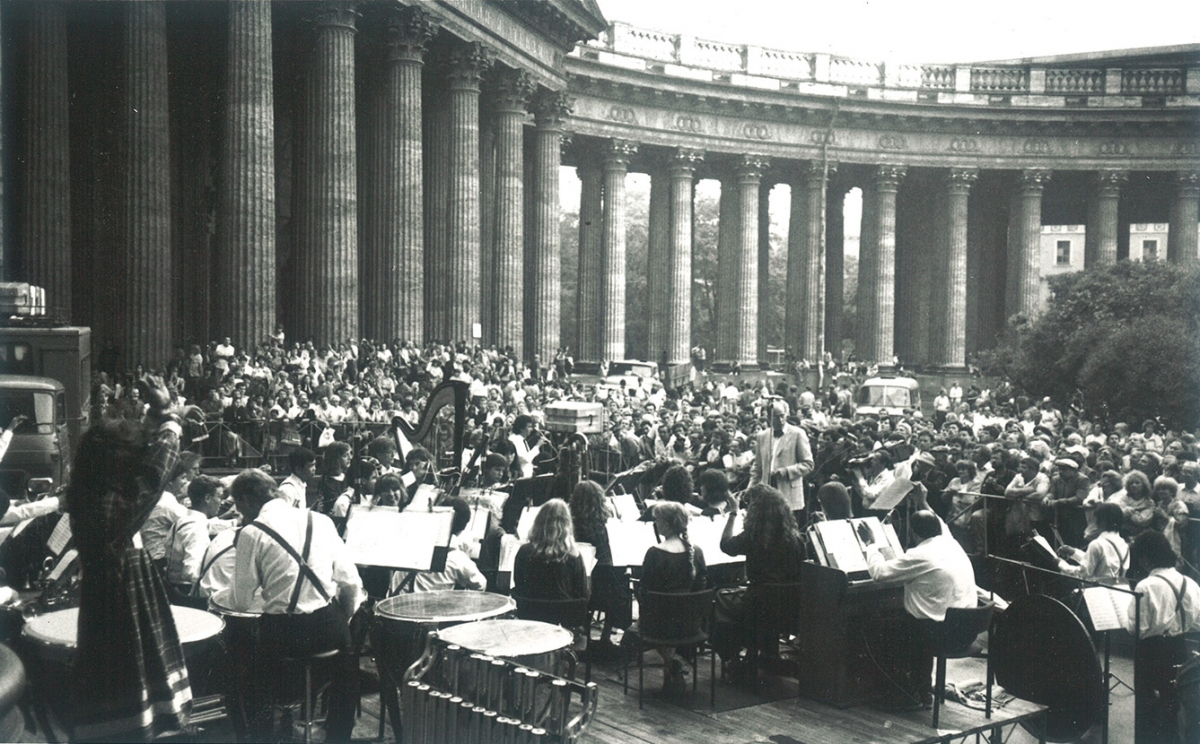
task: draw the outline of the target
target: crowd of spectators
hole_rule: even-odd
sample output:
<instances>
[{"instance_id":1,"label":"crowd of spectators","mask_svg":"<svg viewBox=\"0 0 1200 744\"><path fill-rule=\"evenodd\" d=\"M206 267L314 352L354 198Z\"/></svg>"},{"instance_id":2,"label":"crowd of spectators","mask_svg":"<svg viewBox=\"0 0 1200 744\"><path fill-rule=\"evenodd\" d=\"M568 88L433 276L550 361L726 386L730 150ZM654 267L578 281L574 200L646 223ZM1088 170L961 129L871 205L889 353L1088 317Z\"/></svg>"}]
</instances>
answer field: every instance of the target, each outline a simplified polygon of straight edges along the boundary
<instances>
[{"instance_id":1,"label":"crowd of spectators","mask_svg":"<svg viewBox=\"0 0 1200 744\"><path fill-rule=\"evenodd\" d=\"M163 372L168 388L182 401L196 406L185 430L185 445L208 456L278 454L302 447L320 453L336 441L349 441L365 451L369 440L362 432L384 433L401 420L415 427L433 388L447 379L468 383L467 440L480 478L488 452L502 455L510 465L508 478L527 476L536 466L553 473L556 447L538 445L546 439L545 407L560 400L600 401L607 411L605 431L589 436L593 477L602 481L632 469L647 471L642 483L653 489L670 465L682 465L697 484L705 471L720 471L734 493L750 486L757 434L770 426L772 401L786 401L789 423L806 431L815 460L805 482L811 514L819 487L831 481L847 485L854 514L868 513L875 497L897 477L921 481L930 506L947 522L968 553L980 553L989 537L991 553L1016 555L1033 532L1080 551L1097 535L1095 507L1104 501L1121 507L1121 534L1128 539L1149 528L1164 532L1191 574L1200 563L1200 494L1197 490L1197 447L1194 432L1161 430L1156 421L1109 423L1073 405L1062 410L1049 398L1032 401L1015 393L1005 381L988 387L981 378L968 377L966 390L956 379L934 397L931 416L914 410L899 416L855 417L852 390L869 367L825 360L819 367L826 385L813 389L802 382L813 376L719 375L703 372L670 390L655 379L627 385L596 385L597 378L573 374L570 354L562 349L549 364L521 361L505 350L467 345L352 342L317 348L310 343L285 343L282 332L251 354L225 340L178 351ZM122 377L100 372L92 395L92 417L140 417L144 406L133 382L145 372L140 368ZM979 493L1008 499L990 501L987 521ZM392 456L377 445L373 455Z\"/></svg>"}]
</instances>

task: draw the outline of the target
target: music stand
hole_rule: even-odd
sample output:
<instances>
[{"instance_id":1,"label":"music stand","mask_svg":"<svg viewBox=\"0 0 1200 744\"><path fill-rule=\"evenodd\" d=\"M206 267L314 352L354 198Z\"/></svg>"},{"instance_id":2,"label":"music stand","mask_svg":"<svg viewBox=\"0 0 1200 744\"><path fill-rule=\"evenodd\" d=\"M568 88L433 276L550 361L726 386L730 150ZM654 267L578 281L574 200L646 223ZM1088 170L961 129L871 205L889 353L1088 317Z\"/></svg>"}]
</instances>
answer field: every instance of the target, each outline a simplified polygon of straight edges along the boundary
<instances>
[{"instance_id":1,"label":"music stand","mask_svg":"<svg viewBox=\"0 0 1200 744\"><path fill-rule=\"evenodd\" d=\"M397 511L391 508L352 505L347 515L345 541L351 557L356 565L381 567L410 572L403 583L409 587L419 572L444 571L452 535L453 509L446 507L435 507L431 510Z\"/></svg>"}]
</instances>

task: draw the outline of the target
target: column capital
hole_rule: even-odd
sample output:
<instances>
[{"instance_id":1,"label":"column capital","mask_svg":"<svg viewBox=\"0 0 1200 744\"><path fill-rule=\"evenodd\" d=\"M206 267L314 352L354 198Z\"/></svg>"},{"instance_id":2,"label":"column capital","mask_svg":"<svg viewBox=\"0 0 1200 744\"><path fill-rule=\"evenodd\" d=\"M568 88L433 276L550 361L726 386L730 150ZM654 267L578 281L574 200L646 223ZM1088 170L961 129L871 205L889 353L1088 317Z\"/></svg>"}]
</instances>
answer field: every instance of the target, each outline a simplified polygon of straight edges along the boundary
<instances>
[{"instance_id":1,"label":"column capital","mask_svg":"<svg viewBox=\"0 0 1200 744\"><path fill-rule=\"evenodd\" d=\"M481 78L493 61L485 46L478 42L467 42L455 46L451 51L445 66L446 76L450 90L456 90L479 91Z\"/></svg>"},{"instance_id":2,"label":"column capital","mask_svg":"<svg viewBox=\"0 0 1200 744\"><path fill-rule=\"evenodd\" d=\"M389 61L401 61L422 63L428 44L437 32L437 26L431 14L417 6L403 8L393 7L389 10L384 42L387 48L387 57Z\"/></svg>"},{"instance_id":3,"label":"column capital","mask_svg":"<svg viewBox=\"0 0 1200 744\"><path fill-rule=\"evenodd\" d=\"M557 91L541 88L533 95L532 106L535 115L538 128L543 129L560 129L572 110L575 99L564 91Z\"/></svg>"},{"instance_id":4,"label":"column capital","mask_svg":"<svg viewBox=\"0 0 1200 744\"><path fill-rule=\"evenodd\" d=\"M1019 178L1019 187L1022 192L1029 194L1040 194L1044 188L1045 185L1050 179L1053 173L1049 170L1043 169L1026 169L1021 171Z\"/></svg>"},{"instance_id":5,"label":"column capital","mask_svg":"<svg viewBox=\"0 0 1200 744\"><path fill-rule=\"evenodd\" d=\"M1176 183L1178 194L1185 197L1193 197L1200 196L1200 171L1178 171L1176 174Z\"/></svg>"},{"instance_id":6,"label":"column capital","mask_svg":"<svg viewBox=\"0 0 1200 744\"><path fill-rule=\"evenodd\" d=\"M1102 170L1094 173L1094 181L1097 195L1103 197L1118 197L1122 186L1128 179L1129 175L1128 171L1120 170Z\"/></svg>"},{"instance_id":7,"label":"column capital","mask_svg":"<svg viewBox=\"0 0 1200 744\"><path fill-rule=\"evenodd\" d=\"M739 182L756 182L760 181L764 172L770 165L770 159L766 156L750 154L743 154L738 160L734 169L735 175Z\"/></svg>"},{"instance_id":8,"label":"column capital","mask_svg":"<svg viewBox=\"0 0 1200 744\"><path fill-rule=\"evenodd\" d=\"M357 18L361 16L357 9L357 2L326 2L318 6L313 13L313 22L319 28L342 27L356 33Z\"/></svg>"},{"instance_id":9,"label":"column capital","mask_svg":"<svg viewBox=\"0 0 1200 744\"><path fill-rule=\"evenodd\" d=\"M612 139L605 143L603 156L604 160L604 166L606 170L623 170L627 168L633 156L637 153L639 144L631 141L620 139Z\"/></svg>"},{"instance_id":10,"label":"column capital","mask_svg":"<svg viewBox=\"0 0 1200 744\"><path fill-rule=\"evenodd\" d=\"M897 191L900 182L906 175L907 170L906 166L902 165L881 164L876 166L875 172L873 175L873 182L877 189L881 191Z\"/></svg>"},{"instance_id":11,"label":"column capital","mask_svg":"<svg viewBox=\"0 0 1200 744\"><path fill-rule=\"evenodd\" d=\"M825 165L822 161L814 160L800 162L798 166L798 171L801 181L807 184L812 188L820 187L822 179L827 176L831 177L837 172L838 164L834 161L828 162L828 171L826 175Z\"/></svg>"},{"instance_id":12,"label":"column capital","mask_svg":"<svg viewBox=\"0 0 1200 744\"><path fill-rule=\"evenodd\" d=\"M978 168L968 167L962 167L960 168L950 168L946 176L946 184L950 193L967 194L978 178L979 172Z\"/></svg>"},{"instance_id":13,"label":"column capital","mask_svg":"<svg viewBox=\"0 0 1200 744\"><path fill-rule=\"evenodd\" d=\"M668 173L674 178L691 178L699 164L703 162L705 154L703 150L683 147L678 147L670 154L667 166Z\"/></svg>"},{"instance_id":14,"label":"column capital","mask_svg":"<svg viewBox=\"0 0 1200 744\"><path fill-rule=\"evenodd\" d=\"M524 70L507 68L497 68L491 80L491 97L497 112L526 114L527 106L535 86L531 75Z\"/></svg>"},{"instance_id":15,"label":"column capital","mask_svg":"<svg viewBox=\"0 0 1200 744\"><path fill-rule=\"evenodd\" d=\"M565 156L572 144L573 138L575 133L571 131L563 130L559 131L560 141L560 156Z\"/></svg>"}]
</instances>

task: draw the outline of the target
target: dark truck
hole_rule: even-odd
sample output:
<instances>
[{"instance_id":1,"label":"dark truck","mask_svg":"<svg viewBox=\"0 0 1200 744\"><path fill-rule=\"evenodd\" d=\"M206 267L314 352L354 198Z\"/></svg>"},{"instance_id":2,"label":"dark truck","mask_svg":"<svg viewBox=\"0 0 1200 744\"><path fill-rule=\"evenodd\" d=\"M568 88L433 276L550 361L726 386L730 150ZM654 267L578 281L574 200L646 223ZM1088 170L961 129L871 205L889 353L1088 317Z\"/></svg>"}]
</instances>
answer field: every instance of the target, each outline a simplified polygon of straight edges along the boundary
<instances>
[{"instance_id":1,"label":"dark truck","mask_svg":"<svg viewBox=\"0 0 1200 744\"><path fill-rule=\"evenodd\" d=\"M89 328L55 324L44 319L14 317L0 322L0 426L4 426L17 414L25 415L28 419L14 433L13 440L0 466L0 486L13 498L48 490L64 484L68 476L74 445L88 425L91 375L91 333Z\"/></svg>"}]
</instances>

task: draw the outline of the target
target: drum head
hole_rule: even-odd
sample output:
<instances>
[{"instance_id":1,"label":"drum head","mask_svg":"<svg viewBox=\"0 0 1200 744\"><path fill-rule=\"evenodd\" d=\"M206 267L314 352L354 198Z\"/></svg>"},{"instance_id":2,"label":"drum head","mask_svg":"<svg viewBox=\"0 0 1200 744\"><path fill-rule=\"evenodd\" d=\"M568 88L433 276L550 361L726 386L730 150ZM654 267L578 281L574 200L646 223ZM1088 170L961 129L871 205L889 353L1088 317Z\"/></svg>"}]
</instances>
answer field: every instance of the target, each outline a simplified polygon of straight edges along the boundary
<instances>
[{"instance_id":1,"label":"drum head","mask_svg":"<svg viewBox=\"0 0 1200 744\"><path fill-rule=\"evenodd\" d=\"M1029 595L1017 599L1004 612L997 615L989 645L989 652L997 683L1015 697L1048 707L1046 739L1057 742L1077 740L1094 725L1102 722L1107 700L1102 668L1088 631L1078 617L1059 601L1043 595Z\"/></svg>"}]
</instances>

